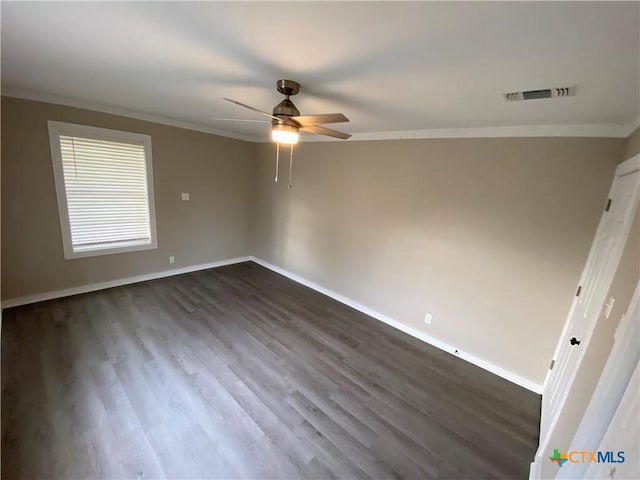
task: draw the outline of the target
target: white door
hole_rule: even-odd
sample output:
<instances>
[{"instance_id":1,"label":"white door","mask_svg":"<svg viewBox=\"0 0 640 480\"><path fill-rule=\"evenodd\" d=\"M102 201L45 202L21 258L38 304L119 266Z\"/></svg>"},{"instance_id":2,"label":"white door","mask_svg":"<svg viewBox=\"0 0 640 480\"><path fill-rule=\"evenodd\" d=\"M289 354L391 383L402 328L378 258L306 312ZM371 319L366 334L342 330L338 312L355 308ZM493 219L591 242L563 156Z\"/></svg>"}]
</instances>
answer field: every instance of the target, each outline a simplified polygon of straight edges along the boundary
<instances>
[{"instance_id":1,"label":"white door","mask_svg":"<svg viewBox=\"0 0 640 480\"><path fill-rule=\"evenodd\" d=\"M602 452L613 452L612 457L616 463L590 463L584 478L595 479L622 479L637 480L640 476L640 461L638 456L640 440L639 426L640 422L640 366L636 366L635 372L632 378L598 449Z\"/></svg>"},{"instance_id":2,"label":"white door","mask_svg":"<svg viewBox=\"0 0 640 480\"><path fill-rule=\"evenodd\" d=\"M553 367L549 374L543 390L540 451L545 449L549 434L553 429L590 339L593 328L605 301L605 297L618 265L634 214L637 208L640 189L640 154L618 166L606 207L601 220L566 323L554 356Z\"/></svg>"}]
</instances>

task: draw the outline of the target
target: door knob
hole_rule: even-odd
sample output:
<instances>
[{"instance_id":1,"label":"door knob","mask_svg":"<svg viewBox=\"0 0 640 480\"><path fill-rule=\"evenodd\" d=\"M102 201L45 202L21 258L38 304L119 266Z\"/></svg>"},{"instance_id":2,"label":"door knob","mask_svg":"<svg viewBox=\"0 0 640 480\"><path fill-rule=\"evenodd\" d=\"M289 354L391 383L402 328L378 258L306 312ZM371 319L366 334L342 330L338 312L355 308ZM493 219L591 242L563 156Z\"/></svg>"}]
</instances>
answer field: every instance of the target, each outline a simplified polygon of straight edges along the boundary
<instances>
[{"instance_id":1,"label":"door knob","mask_svg":"<svg viewBox=\"0 0 640 480\"><path fill-rule=\"evenodd\" d=\"M575 338L577 337L573 337L570 339L570 343L572 346L579 345L581 343L580 341Z\"/></svg>"}]
</instances>

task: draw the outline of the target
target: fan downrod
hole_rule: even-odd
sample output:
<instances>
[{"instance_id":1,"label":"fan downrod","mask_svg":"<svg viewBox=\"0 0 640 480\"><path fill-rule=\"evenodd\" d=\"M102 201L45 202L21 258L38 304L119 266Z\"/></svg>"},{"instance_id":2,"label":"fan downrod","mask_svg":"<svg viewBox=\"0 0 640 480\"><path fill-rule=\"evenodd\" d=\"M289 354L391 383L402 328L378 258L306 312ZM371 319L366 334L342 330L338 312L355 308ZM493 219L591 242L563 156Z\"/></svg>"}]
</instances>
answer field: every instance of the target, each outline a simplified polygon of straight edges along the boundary
<instances>
[{"instance_id":1,"label":"fan downrod","mask_svg":"<svg viewBox=\"0 0 640 480\"><path fill-rule=\"evenodd\" d=\"M277 91L284 95L288 97L299 94L300 89L300 83L290 80L282 79L276 82Z\"/></svg>"}]
</instances>

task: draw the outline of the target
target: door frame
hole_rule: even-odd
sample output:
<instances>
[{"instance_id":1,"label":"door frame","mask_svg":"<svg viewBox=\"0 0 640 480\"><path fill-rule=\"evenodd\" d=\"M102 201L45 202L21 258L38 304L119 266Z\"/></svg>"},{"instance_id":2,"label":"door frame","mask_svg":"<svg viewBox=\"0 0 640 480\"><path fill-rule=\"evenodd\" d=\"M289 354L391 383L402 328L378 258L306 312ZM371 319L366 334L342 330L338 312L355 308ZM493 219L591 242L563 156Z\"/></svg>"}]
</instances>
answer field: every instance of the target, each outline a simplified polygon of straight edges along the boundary
<instances>
[{"instance_id":1,"label":"door frame","mask_svg":"<svg viewBox=\"0 0 640 480\"><path fill-rule=\"evenodd\" d=\"M540 442L532 468L547 449L548 443L554 430L571 388L569 386L561 395L554 415L550 420L546 432L540 432ZM640 170L640 154L636 154L617 166L611 186L610 193L619 178ZM582 344L584 348L580 349L575 366L568 375L569 385L573 383L589 344L598 316L594 316L593 320L587 327L586 334L582 340ZM580 277L578 285L583 285L587 273L594 259L595 241L600 235L605 223L604 218L605 213L603 212L590 249L585 266ZM554 352L553 359L557 358L561 349L564 345L570 322L578 301L575 295ZM635 209L631 209L629 218L625 219L625 225L623 233L623 239L617 247L616 255L619 261L631 228L633 214L635 214ZM542 388L544 406L544 395L552 373L552 369L548 369ZM636 198L636 209L640 199ZM597 310L601 311L604 302Z\"/></svg>"}]
</instances>

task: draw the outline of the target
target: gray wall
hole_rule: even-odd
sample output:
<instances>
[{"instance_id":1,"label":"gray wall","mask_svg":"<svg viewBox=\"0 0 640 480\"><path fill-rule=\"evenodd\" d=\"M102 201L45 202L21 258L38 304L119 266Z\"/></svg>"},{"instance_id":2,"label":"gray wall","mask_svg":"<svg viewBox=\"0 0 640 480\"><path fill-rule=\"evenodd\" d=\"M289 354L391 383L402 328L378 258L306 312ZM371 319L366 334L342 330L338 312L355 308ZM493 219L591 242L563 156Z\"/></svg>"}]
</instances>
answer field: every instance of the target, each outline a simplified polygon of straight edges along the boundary
<instances>
[{"instance_id":1,"label":"gray wall","mask_svg":"<svg viewBox=\"0 0 640 480\"><path fill-rule=\"evenodd\" d=\"M572 138L506 138L498 139L444 139L301 144L295 155L293 190L288 190L285 182L273 183L274 146L259 146L253 242L254 255L366 305L394 319L539 384L543 381L592 241L605 199L624 145L624 139ZM431 326L422 322L427 311L434 316ZM288 177L284 167L280 178Z\"/></svg>"},{"instance_id":2,"label":"gray wall","mask_svg":"<svg viewBox=\"0 0 640 480\"><path fill-rule=\"evenodd\" d=\"M2 300L210 262L250 254L248 240L254 169L255 145L213 135L85 110L6 97L1 98L2 169ZM64 259L46 120L56 120L147 134L152 137L158 248L145 251L69 260ZM180 198L181 192L190 192L191 201L183 202ZM176 263L170 266L167 258L174 254Z\"/></svg>"}]
</instances>

